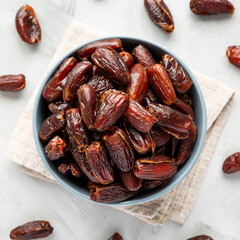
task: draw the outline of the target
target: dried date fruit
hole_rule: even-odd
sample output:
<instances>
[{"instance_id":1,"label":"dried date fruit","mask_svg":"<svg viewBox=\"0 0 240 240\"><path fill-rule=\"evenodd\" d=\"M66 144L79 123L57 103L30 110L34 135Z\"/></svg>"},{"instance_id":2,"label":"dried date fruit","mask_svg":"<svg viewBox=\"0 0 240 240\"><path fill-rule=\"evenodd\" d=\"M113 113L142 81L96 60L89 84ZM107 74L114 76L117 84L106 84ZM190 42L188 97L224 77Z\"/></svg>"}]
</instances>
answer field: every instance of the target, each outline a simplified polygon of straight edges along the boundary
<instances>
[{"instance_id":1,"label":"dried date fruit","mask_svg":"<svg viewBox=\"0 0 240 240\"><path fill-rule=\"evenodd\" d=\"M76 65L77 63L76 59L74 57L70 57L70 58L65 59L56 72L53 77L49 80L45 86L42 94L45 100L46 100L49 102L54 102L61 98L63 93L63 90L66 84L67 78L66 78L68 75Z\"/></svg>"},{"instance_id":2,"label":"dried date fruit","mask_svg":"<svg viewBox=\"0 0 240 240\"><path fill-rule=\"evenodd\" d=\"M68 75L67 78L65 87L63 91L63 97L64 101L69 102L70 102L74 101L77 97L77 92L80 86L86 83L90 79L92 72L92 65L90 62L84 61L86 62L81 62L76 65Z\"/></svg>"},{"instance_id":3,"label":"dried date fruit","mask_svg":"<svg viewBox=\"0 0 240 240\"><path fill-rule=\"evenodd\" d=\"M120 54L126 64L126 67L127 65L129 72L130 70L134 64L134 60L131 54L127 52L122 52L118 53Z\"/></svg>"},{"instance_id":4,"label":"dried date fruit","mask_svg":"<svg viewBox=\"0 0 240 240\"><path fill-rule=\"evenodd\" d=\"M78 91L78 96L80 107L82 117L88 129L94 129L94 122L96 117L96 113L98 109L99 105L99 101L97 97L97 95L94 88L90 85L88 84L83 84Z\"/></svg>"},{"instance_id":5,"label":"dried date fruit","mask_svg":"<svg viewBox=\"0 0 240 240\"><path fill-rule=\"evenodd\" d=\"M25 80L25 76L22 74L18 74L20 75L6 75L0 76L0 90L4 91L8 91L13 92L19 91L25 88L25 84L26 84Z\"/></svg>"},{"instance_id":6,"label":"dried date fruit","mask_svg":"<svg viewBox=\"0 0 240 240\"><path fill-rule=\"evenodd\" d=\"M27 240L43 238L47 237L52 234L53 230L53 228L50 224L49 222L45 221L37 220L39 221L32 221L19 226L11 231L10 236L11 239L14 240Z\"/></svg>"},{"instance_id":7,"label":"dried date fruit","mask_svg":"<svg viewBox=\"0 0 240 240\"><path fill-rule=\"evenodd\" d=\"M228 48L226 53L229 61L229 62L236 66L240 68L240 46L231 46L229 47Z\"/></svg>"},{"instance_id":8,"label":"dried date fruit","mask_svg":"<svg viewBox=\"0 0 240 240\"><path fill-rule=\"evenodd\" d=\"M64 175L68 175L70 174L75 177L78 178L82 176L82 172L78 166L74 163L63 163L58 167L58 171Z\"/></svg>"},{"instance_id":9,"label":"dried date fruit","mask_svg":"<svg viewBox=\"0 0 240 240\"><path fill-rule=\"evenodd\" d=\"M97 186L91 189L90 193L90 197L93 201L105 203L112 203L124 201L135 195L137 193L134 191L130 191L122 184L110 184L112 185L104 186Z\"/></svg>"},{"instance_id":10,"label":"dried date fruit","mask_svg":"<svg viewBox=\"0 0 240 240\"><path fill-rule=\"evenodd\" d=\"M134 149L140 154L144 154L151 150L152 150L153 153L155 150L155 142L152 137L150 133L144 133L140 132L134 128L130 125L125 122L124 123L125 130L129 138L131 144Z\"/></svg>"},{"instance_id":11,"label":"dried date fruit","mask_svg":"<svg viewBox=\"0 0 240 240\"><path fill-rule=\"evenodd\" d=\"M130 82L130 78L129 71L126 65L126 64L121 56L117 51L112 48L98 48L92 55L92 59L93 61L96 65L104 74L107 77L119 84L123 84L124 85L129 83Z\"/></svg>"},{"instance_id":12,"label":"dried date fruit","mask_svg":"<svg viewBox=\"0 0 240 240\"><path fill-rule=\"evenodd\" d=\"M234 173L238 171L240 171L240 152L237 152L231 155L227 158L226 159L223 164L222 168L223 172L229 174Z\"/></svg>"},{"instance_id":13,"label":"dried date fruit","mask_svg":"<svg viewBox=\"0 0 240 240\"><path fill-rule=\"evenodd\" d=\"M157 95L165 104L169 105L175 102L176 96L175 91L166 71L164 67L160 64L156 64L154 65L148 69L147 73L149 78L149 81L152 87L152 88Z\"/></svg>"},{"instance_id":14,"label":"dried date fruit","mask_svg":"<svg viewBox=\"0 0 240 240\"><path fill-rule=\"evenodd\" d=\"M154 189L160 189L167 185L170 182L171 178L168 178L164 180L145 180L143 181L141 191L148 191Z\"/></svg>"},{"instance_id":15,"label":"dried date fruit","mask_svg":"<svg viewBox=\"0 0 240 240\"><path fill-rule=\"evenodd\" d=\"M139 131L142 132L149 132L151 129L154 123L157 122L157 118L151 113L141 105L134 100L130 98L130 102L129 106L124 114L124 120L125 120L131 125Z\"/></svg>"},{"instance_id":16,"label":"dried date fruit","mask_svg":"<svg viewBox=\"0 0 240 240\"><path fill-rule=\"evenodd\" d=\"M91 168L92 172L96 178L99 182L100 183L104 185L110 184L114 179L114 173L110 163L109 162L106 152L101 142L92 142L88 147L85 152L87 160L88 163Z\"/></svg>"},{"instance_id":17,"label":"dried date fruit","mask_svg":"<svg viewBox=\"0 0 240 240\"><path fill-rule=\"evenodd\" d=\"M96 41L88 44L78 50L77 53L80 59L83 59L90 56L91 55L95 52L97 48L108 47L118 50L121 50L122 48L122 42L121 40L117 38L112 38L114 39L108 39Z\"/></svg>"},{"instance_id":18,"label":"dried date fruit","mask_svg":"<svg viewBox=\"0 0 240 240\"><path fill-rule=\"evenodd\" d=\"M191 0L190 3L190 8L192 12L198 15L207 15L224 13L228 13L232 15L233 14L235 9L232 3L226 0Z\"/></svg>"},{"instance_id":19,"label":"dried date fruit","mask_svg":"<svg viewBox=\"0 0 240 240\"><path fill-rule=\"evenodd\" d=\"M60 102L51 103L48 105L48 109L53 113L57 113L68 110L69 109L73 108L73 105L72 104L67 102L59 101Z\"/></svg>"},{"instance_id":20,"label":"dried date fruit","mask_svg":"<svg viewBox=\"0 0 240 240\"><path fill-rule=\"evenodd\" d=\"M148 77L146 71L141 64L136 64L131 68L130 73L130 83L127 85L126 92L127 93L129 97L138 102L141 103L143 102L147 93L148 87Z\"/></svg>"},{"instance_id":21,"label":"dried date fruit","mask_svg":"<svg viewBox=\"0 0 240 240\"><path fill-rule=\"evenodd\" d=\"M129 191L136 191L141 188L142 184L142 179L137 178L133 173L134 172L130 171L128 172L120 172L120 177L122 182L126 187Z\"/></svg>"},{"instance_id":22,"label":"dried date fruit","mask_svg":"<svg viewBox=\"0 0 240 240\"><path fill-rule=\"evenodd\" d=\"M100 74L101 76L101 71L99 69L96 65L93 65L92 73L92 77L94 77Z\"/></svg>"},{"instance_id":23,"label":"dried date fruit","mask_svg":"<svg viewBox=\"0 0 240 240\"><path fill-rule=\"evenodd\" d=\"M39 131L39 137L41 141L46 142L64 128L65 124L65 120L63 114L65 113L63 112L59 113L55 113L46 118L42 124Z\"/></svg>"},{"instance_id":24,"label":"dried date fruit","mask_svg":"<svg viewBox=\"0 0 240 240\"><path fill-rule=\"evenodd\" d=\"M124 131L117 127L113 127L103 136L103 140L107 149L111 159L117 166L121 171L125 172L129 171L133 168L134 160L134 153L131 146L128 138L125 132Z\"/></svg>"},{"instance_id":25,"label":"dried date fruit","mask_svg":"<svg viewBox=\"0 0 240 240\"><path fill-rule=\"evenodd\" d=\"M36 14L34 10L31 6L27 5L23 5L18 11L15 18L15 22L17 30L20 36L23 41L28 43L29 44L39 43L41 39L41 28L37 18Z\"/></svg>"},{"instance_id":26,"label":"dried date fruit","mask_svg":"<svg viewBox=\"0 0 240 240\"><path fill-rule=\"evenodd\" d=\"M190 156L193 150L195 142L197 132L197 128L195 126L190 132L188 136L188 138L181 140L178 151L176 159L176 163L178 166L183 164Z\"/></svg>"},{"instance_id":27,"label":"dried date fruit","mask_svg":"<svg viewBox=\"0 0 240 240\"><path fill-rule=\"evenodd\" d=\"M173 136L171 138L171 156L174 157L176 152L177 147L179 140Z\"/></svg>"},{"instance_id":28,"label":"dried date fruit","mask_svg":"<svg viewBox=\"0 0 240 240\"><path fill-rule=\"evenodd\" d=\"M65 112L66 120L66 124L67 132L71 145L79 152L84 152L87 147L89 143L89 138L87 130L80 113L80 110L77 108L74 108L70 109Z\"/></svg>"},{"instance_id":29,"label":"dried date fruit","mask_svg":"<svg viewBox=\"0 0 240 240\"><path fill-rule=\"evenodd\" d=\"M54 138L50 140L50 141L45 148L45 153L46 151L47 156L51 161L60 159L60 158L64 156L64 151L66 150L67 146L66 142L58 136L55 136Z\"/></svg>"},{"instance_id":30,"label":"dried date fruit","mask_svg":"<svg viewBox=\"0 0 240 240\"><path fill-rule=\"evenodd\" d=\"M96 119L94 123L94 127L99 131L105 130L108 127L115 123L124 113L128 107L129 105L129 98L126 93L116 90L109 90L102 95L100 100L101 102L100 108L99 106L96 116Z\"/></svg>"},{"instance_id":31,"label":"dried date fruit","mask_svg":"<svg viewBox=\"0 0 240 240\"><path fill-rule=\"evenodd\" d=\"M181 138L181 134L184 134L185 138L195 126L195 123L187 116L165 105L153 103L151 103L150 105L149 103L149 108L150 112L151 112L157 116L158 120L157 124L166 130L170 130L168 132L173 135L177 138ZM178 135L179 132L179 137Z\"/></svg>"},{"instance_id":32,"label":"dried date fruit","mask_svg":"<svg viewBox=\"0 0 240 240\"><path fill-rule=\"evenodd\" d=\"M135 166L133 171L136 177L141 178L139 179L154 180L163 180L172 177L177 171L177 166L175 163L173 158L167 156L161 155L155 155L153 156L139 159L135 162Z\"/></svg>"},{"instance_id":33,"label":"dried date fruit","mask_svg":"<svg viewBox=\"0 0 240 240\"><path fill-rule=\"evenodd\" d=\"M108 240L123 240L122 236L117 232L115 234L111 236Z\"/></svg>"},{"instance_id":34,"label":"dried date fruit","mask_svg":"<svg viewBox=\"0 0 240 240\"><path fill-rule=\"evenodd\" d=\"M181 99L177 97L176 98L175 102L171 104L171 108L172 107L182 113L188 116L192 119L194 119L194 113L192 108L191 107L191 106Z\"/></svg>"},{"instance_id":35,"label":"dried date fruit","mask_svg":"<svg viewBox=\"0 0 240 240\"><path fill-rule=\"evenodd\" d=\"M171 135L164 131L160 126L156 125L154 125L151 130L150 133L152 138L154 142L156 147L160 147L166 145L169 141L171 137Z\"/></svg>"},{"instance_id":36,"label":"dried date fruit","mask_svg":"<svg viewBox=\"0 0 240 240\"><path fill-rule=\"evenodd\" d=\"M146 69L150 68L152 65L156 64L156 62L151 54L146 47L141 44L134 48L132 54L136 62L140 64Z\"/></svg>"},{"instance_id":37,"label":"dried date fruit","mask_svg":"<svg viewBox=\"0 0 240 240\"><path fill-rule=\"evenodd\" d=\"M175 58L168 54L165 54L163 57L161 62L165 69L177 92L181 93L179 94L183 94L185 93L189 90L193 83L192 81L185 70L184 69Z\"/></svg>"},{"instance_id":38,"label":"dried date fruit","mask_svg":"<svg viewBox=\"0 0 240 240\"><path fill-rule=\"evenodd\" d=\"M192 238L186 239L189 240L213 240L210 236L204 235L198 235L200 236L196 236Z\"/></svg>"},{"instance_id":39,"label":"dried date fruit","mask_svg":"<svg viewBox=\"0 0 240 240\"><path fill-rule=\"evenodd\" d=\"M144 0L144 4L150 18L156 25L162 28L165 32L169 33L173 32L174 28L174 22L173 18L169 9L163 0Z\"/></svg>"}]
</instances>

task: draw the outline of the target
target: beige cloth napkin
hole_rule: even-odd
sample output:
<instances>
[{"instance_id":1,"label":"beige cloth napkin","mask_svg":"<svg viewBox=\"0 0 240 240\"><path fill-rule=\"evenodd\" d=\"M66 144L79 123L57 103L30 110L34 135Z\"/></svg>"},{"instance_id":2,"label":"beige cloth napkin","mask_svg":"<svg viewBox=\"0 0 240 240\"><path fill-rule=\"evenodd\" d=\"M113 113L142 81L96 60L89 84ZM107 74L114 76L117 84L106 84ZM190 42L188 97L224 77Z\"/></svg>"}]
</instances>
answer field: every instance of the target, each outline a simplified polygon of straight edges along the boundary
<instances>
[{"instance_id":1,"label":"beige cloth napkin","mask_svg":"<svg viewBox=\"0 0 240 240\"><path fill-rule=\"evenodd\" d=\"M116 207L127 213L135 216L152 225L162 225L169 219L180 223L184 223L190 212L194 203L209 162L214 151L217 141L226 121L231 106L232 98L234 94L234 90L218 82L198 73L194 73L201 87L206 103L208 117L207 122L207 136L204 148L197 163L185 180L174 189L162 197L153 201L144 204L122 207ZM6 154L7 158L22 166L24 172L32 176L52 182L56 182L55 180L45 167L38 154L33 137L32 124L32 116L33 106L38 86L35 90L28 103L16 127L10 140L9 147ZM73 21L66 33L63 39L46 71L46 74L58 60L67 52L82 43L98 37L106 35L88 26L76 21Z\"/></svg>"}]
</instances>

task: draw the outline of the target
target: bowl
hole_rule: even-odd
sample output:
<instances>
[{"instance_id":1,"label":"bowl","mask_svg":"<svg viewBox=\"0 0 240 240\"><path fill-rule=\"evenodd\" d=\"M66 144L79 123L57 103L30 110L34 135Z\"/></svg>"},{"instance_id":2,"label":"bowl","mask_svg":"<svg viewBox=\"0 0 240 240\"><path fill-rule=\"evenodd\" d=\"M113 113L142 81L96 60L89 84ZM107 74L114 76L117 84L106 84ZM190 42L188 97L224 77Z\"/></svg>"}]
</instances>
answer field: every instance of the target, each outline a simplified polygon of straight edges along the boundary
<instances>
[{"instance_id":1,"label":"bowl","mask_svg":"<svg viewBox=\"0 0 240 240\"><path fill-rule=\"evenodd\" d=\"M163 54L167 53L173 56L184 68L192 80L193 84L188 94L192 97L195 115L195 123L198 130L195 145L192 154L188 160L173 177L170 183L160 190L153 190L138 195L128 200L117 203L102 203L100 204L122 206L139 204L159 198L173 189L184 180L196 163L202 150L206 135L207 117L205 104L201 89L195 77L190 70L182 60L172 52L166 48L158 44L148 40L132 37L123 37L116 36L107 38L121 38L125 51L132 52L133 48L140 44L142 44L146 46L156 60L160 59ZM78 59L76 53L78 49L91 42L104 39L106 38L100 38L80 45L69 52L57 62L51 70L46 76L38 91L35 101L33 113L33 133L36 146L43 163L59 184L72 193L83 199L93 202L90 198L88 189L67 178L59 172L53 163L48 160L45 154L44 147L38 137L38 132L43 121L49 114L47 104L42 96L42 92L45 85L59 67L63 60L70 56L74 56Z\"/></svg>"}]
</instances>

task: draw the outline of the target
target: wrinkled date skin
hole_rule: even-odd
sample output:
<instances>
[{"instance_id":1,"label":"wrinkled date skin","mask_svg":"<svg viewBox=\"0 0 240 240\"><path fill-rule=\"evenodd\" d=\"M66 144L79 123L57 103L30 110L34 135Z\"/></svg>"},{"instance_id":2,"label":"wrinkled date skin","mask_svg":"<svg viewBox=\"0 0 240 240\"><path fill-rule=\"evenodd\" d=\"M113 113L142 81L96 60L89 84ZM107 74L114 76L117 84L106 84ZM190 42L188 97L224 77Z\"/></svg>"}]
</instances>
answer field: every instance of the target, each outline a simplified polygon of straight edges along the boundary
<instances>
[{"instance_id":1,"label":"wrinkled date skin","mask_svg":"<svg viewBox=\"0 0 240 240\"><path fill-rule=\"evenodd\" d=\"M230 174L233 173L240 171L240 152L237 152L231 155L224 161L222 169L224 173Z\"/></svg>"},{"instance_id":2,"label":"wrinkled date skin","mask_svg":"<svg viewBox=\"0 0 240 240\"><path fill-rule=\"evenodd\" d=\"M156 125L154 125L151 130L150 133L152 138L154 142L156 147L160 147L166 145L169 141L171 137L171 135L164 131L160 126Z\"/></svg>"},{"instance_id":3,"label":"wrinkled date skin","mask_svg":"<svg viewBox=\"0 0 240 240\"><path fill-rule=\"evenodd\" d=\"M25 88L25 76L22 74L18 74L20 75L6 75L0 76L0 90L4 91L8 91L13 92L19 91Z\"/></svg>"},{"instance_id":4,"label":"wrinkled date skin","mask_svg":"<svg viewBox=\"0 0 240 240\"><path fill-rule=\"evenodd\" d=\"M43 96L46 101L51 102L57 101L58 99L62 97L63 90L66 84L67 78L66 78L68 75L76 65L77 63L76 59L74 57L70 57L65 60L64 61L54 75L48 82L44 88L43 92Z\"/></svg>"},{"instance_id":5,"label":"wrinkled date skin","mask_svg":"<svg viewBox=\"0 0 240 240\"><path fill-rule=\"evenodd\" d=\"M114 179L114 173L110 163L109 162L106 152L101 142L92 142L88 147L85 152L87 160L92 171L94 175L101 184L106 185L112 183Z\"/></svg>"},{"instance_id":6,"label":"wrinkled date skin","mask_svg":"<svg viewBox=\"0 0 240 240\"><path fill-rule=\"evenodd\" d=\"M117 51L112 48L98 48L92 55L92 59L96 66L103 72L105 76L116 82L116 83L125 85L129 83L130 82L130 78L129 71L126 64L121 56Z\"/></svg>"},{"instance_id":7,"label":"wrinkled date skin","mask_svg":"<svg viewBox=\"0 0 240 240\"><path fill-rule=\"evenodd\" d=\"M129 140L125 132L119 128L117 127L113 127L103 136L103 140L107 149L111 159L117 166L121 171L126 172L130 171L133 167L134 163L134 153L132 148L129 142Z\"/></svg>"},{"instance_id":8,"label":"wrinkled date skin","mask_svg":"<svg viewBox=\"0 0 240 240\"><path fill-rule=\"evenodd\" d=\"M23 5L18 11L16 15L15 22L17 30L20 36L23 41L28 43L29 44L39 43L41 39L41 30L40 25L37 18L34 10L31 6L27 5Z\"/></svg>"},{"instance_id":9,"label":"wrinkled date skin","mask_svg":"<svg viewBox=\"0 0 240 240\"><path fill-rule=\"evenodd\" d=\"M166 33L170 33L173 32L174 28L174 21L170 11L167 6L163 0L144 0L144 4L150 18L155 24L163 29Z\"/></svg>"},{"instance_id":10,"label":"wrinkled date skin","mask_svg":"<svg viewBox=\"0 0 240 240\"><path fill-rule=\"evenodd\" d=\"M187 92L189 90L193 83L192 81L184 69L178 62L176 59L168 54L165 54L162 59L162 62L161 62L168 74L168 75L176 90L178 92L181 94L183 94Z\"/></svg>"},{"instance_id":11,"label":"wrinkled date skin","mask_svg":"<svg viewBox=\"0 0 240 240\"><path fill-rule=\"evenodd\" d=\"M143 133L138 131L130 125L125 122L124 121L125 130L129 138L131 144L134 149L140 154L144 154L151 150L152 150L153 153L155 150L155 142L152 137L150 133Z\"/></svg>"},{"instance_id":12,"label":"wrinkled date skin","mask_svg":"<svg viewBox=\"0 0 240 240\"><path fill-rule=\"evenodd\" d=\"M186 161L190 156L194 147L197 132L197 128L195 126L190 132L188 136L188 138L181 140L178 151L176 159L176 163L178 166L181 165L186 162Z\"/></svg>"},{"instance_id":13,"label":"wrinkled date skin","mask_svg":"<svg viewBox=\"0 0 240 240\"><path fill-rule=\"evenodd\" d=\"M64 156L64 151L66 150L67 146L66 142L58 136L55 136L54 138L50 140L50 141L45 148L45 152L46 152L48 158L52 161L57 160Z\"/></svg>"},{"instance_id":14,"label":"wrinkled date skin","mask_svg":"<svg viewBox=\"0 0 240 240\"><path fill-rule=\"evenodd\" d=\"M137 191L140 187L141 189L142 183L142 179L137 178L133 173L134 172L131 171L127 172L120 172L120 177L122 182L126 187L129 191Z\"/></svg>"},{"instance_id":15,"label":"wrinkled date skin","mask_svg":"<svg viewBox=\"0 0 240 240\"><path fill-rule=\"evenodd\" d=\"M192 238L186 239L189 240L213 240L210 236L204 235L198 235L200 236L196 236Z\"/></svg>"},{"instance_id":16,"label":"wrinkled date skin","mask_svg":"<svg viewBox=\"0 0 240 240\"><path fill-rule=\"evenodd\" d=\"M127 85L126 92L127 93L129 97L138 102L141 103L143 102L147 93L148 87L148 77L146 71L141 64L136 64L131 68L130 73L130 83Z\"/></svg>"},{"instance_id":17,"label":"wrinkled date skin","mask_svg":"<svg viewBox=\"0 0 240 240\"><path fill-rule=\"evenodd\" d=\"M92 74L92 65L90 62L86 61L85 62L81 62L76 65L68 75L67 78L65 87L63 91L63 97L64 101L69 102L70 102L74 101L77 97L77 92L80 86L86 83L90 78Z\"/></svg>"},{"instance_id":18,"label":"wrinkled date skin","mask_svg":"<svg viewBox=\"0 0 240 240\"><path fill-rule=\"evenodd\" d=\"M46 118L42 124L39 131L39 137L42 142L47 142L47 141L61 130L64 128L65 124L65 120L63 116L64 112L60 112L62 113L55 113Z\"/></svg>"},{"instance_id":19,"label":"wrinkled date skin","mask_svg":"<svg viewBox=\"0 0 240 240\"><path fill-rule=\"evenodd\" d=\"M119 184L114 184L106 186L97 186L92 188L90 192L90 197L93 201L105 203L111 203L120 202L128 199L136 194L136 192L134 191L130 191L122 184L121 184L117 183Z\"/></svg>"},{"instance_id":20,"label":"wrinkled date skin","mask_svg":"<svg viewBox=\"0 0 240 240\"><path fill-rule=\"evenodd\" d=\"M132 54L136 62L140 64L146 69L150 68L152 65L156 64L156 62L153 57L151 53L150 53L146 47L141 44L134 48Z\"/></svg>"},{"instance_id":21,"label":"wrinkled date skin","mask_svg":"<svg viewBox=\"0 0 240 240\"><path fill-rule=\"evenodd\" d=\"M13 240L27 240L43 238L47 237L52 234L53 230L53 228L48 221L42 221L38 220L40 221L34 221L26 223L12 230L10 234L10 238Z\"/></svg>"},{"instance_id":22,"label":"wrinkled date skin","mask_svg":"<svg viewBox=\"0 0 240 240\"><path fill-rule=\"evenodd\" d=\"M229 61L229 62L236 66L240 68L240 46L231 46L229 47L228 48L226 53Z\"/></svg>"},{"instance_id":23,"label":"wrinkled date skin","mask_svg":"<svg viewBox=\"0 0 240 240\"><path fill-rule=\"evenodd\" d=\"M98 109L99 105L99 101L96 93L94 89L91 85L87 84L85 84L81 86L78 92L78 96L80 107L82 117L88 129L94 129L94 122L96 117L96 113Z\"/></svg>"},{"instance_id":24,"label":"wrinkled date skin","mask_svg":"<svg viewBox=\"0 0 240 240\"><path fill-rule=\"evenodd\" d=\"M96 115L96 119L94 125L95 128L99 131L105 130L108 127L115 123L124 113L128 107L129 105L129 97L124 92L116 90L109 90L104 93L101 97L100 101L101 101L100 107L99 107Z\"/></svg>"},{"instance_id":25,"label":"wrinkled date skin","mask_svg":"<svg viewBox=\"0 0 240 240\"><path fill-rule=\"evenodd\" d=\"M177 97L176 98L175 102L171 104L171 108L172 107L182 113L188 116L192 119L194 119L194 114L193 110L191 106L181 99Z\"/></svg>"},{"instance_id":26,"label":"wrinkled date skin","mask_svg":"<svg viewBox=\"0 0 240 240\"><path fill-rule=\"evenodd\" d=\"M63 163L58 167L58 171L64 175L69 175L69 174L77 178L81 177L82 176L82 172L78 166L74 163Z\"/></svg>"},{"instance_id":27,"label":"wrinkled date skin","mask_svg":"<svg viewBox=\"0 0 240 240\"><path fill-rule=\"evenodd\" d=\"M190 4L190 8L192 12L198 15L207 15L224 13L228 13L232 15L233 14L235 9L233 5L233 4L226 0L191 0Z\"/></svg>"},{"instance_id":28,"label":"wrinkled date skin","mask_svg":"<svg viewBox=\"0 0 240 240\"><path fill-rule=\"evenodd\" d=\"M185 115L167 106L160 104L151 103L150 105L149 103L149 110L157 116L158 120L158 125L164 128L164 130L168 129L168 133L172 134L174 136L179 139L186 138L190 132L195 126L195 124L192 120L192 119Z\"/></svg>"},{"instance_id":29,"label":"wrinkled date skin","mask_svg":"<svg viewBox=\"0 0 240 240\"><path fill-rule=\"evenodd\" d=\"M73 108L71 109L70 109L65 112L66 122L67 133L71 144L77 152L84 152L87 147L89 143L89 138L87 130L80 113L80 110L77 108Z\"/></svg>"},{"instance_id":30,"label":"wrinkled date skin","mask_svg":"<svg viewBox=\"0 0 240 240\"><path fill-rule=\"evenodd\" d=\"M124 120L126 121L140 132L145 132L145 133L150 131L154 123L157 122L157 118L151 113L141 105L134 100L130 98L130 102L129 106L124 114Z\"/></svg>"},{"instance_id":31,"label":"wrinkled date skin","mask_svg":"<svg viewBox=\"0 0 240 240\"><path fill-rule=\"evenodd\" d=\"M170 182L171 178L167 178L169 179L161 180L145 180L143 181L141 190L144 191L148 191L154 189L160 189L167 185Z\"/></svg>"},{"instance_id":32,"label":"wrinkled date skin","mask_svg":"<svg viewBox=\"0 0 240 240\"><path fill-rule=\"evenodd\" d=\"M80 59L83 59L90 56L91 55L95 52L97 48L108 47L115 49L118 51L122 49L122 41L119 39L115 38L113 39L109 39L97 41L91 43L81 48L77 51L77 53Z\"/></svg>"},{"instance_id":33,"label":"wrinkled date skin","mask_svg":"<svg viewBox=\"0 0 240 240\"><path fill-rule=\"evenodd\" d=\"M175 102L176 96L175 91L166 71L164 67L160 64L156 64L154 65L148 69L147 73L149 78L149 81L152 87L152 88L157 95L165 104L169 105Z\"/></svg>"},{"instance_id":34,"label":"wrinkled date skin","mask_svg":"<svg viewBox=\"0 0 240 240\"><path fill-rule=\"evenodd\" d=\"M134 60L132 55L130 53L126 52L121 52L119 53L120 55L123 59L126 64L126 67L127 65L129 72L130 70L134 64Z\"/></svg>"},{"instance_id":35,"label":"wrinkled date skin","mask_svg":"<svg viewBox=\"0 0 240 240\"><path fill-rule=\"evenodd\" d=\"M117 232L115 234L111 236L108 240L123 240L122 236Z\"/></svg>"},{"instance_id":36,"label":"wrinkled date skin","mask_svg":"<svg viewBox=\"0 0 240 240\"><path fill-rule=\"evenodd\" d=\"M67 102L59 101L60 102L51 103L48 105L48 109L53 113L59 113L63 111L65 111L74 107L73 106L72 104Z\"/></svg>"},{"instance_id":37,"label":"wrinkled date skin","mask_svg":"<svg viewBox=\"0 0 240 240\"><path fill-rule=\"evenodd\" d=\"M163 180L172 177L177 171L177 166L175 163L173 158L167 156L161 155L155 155L153 156L139 159L135 162L135 166L133 171L136 177L141 178L139 179L154 180Z\"/></svg>"}]
</instances>

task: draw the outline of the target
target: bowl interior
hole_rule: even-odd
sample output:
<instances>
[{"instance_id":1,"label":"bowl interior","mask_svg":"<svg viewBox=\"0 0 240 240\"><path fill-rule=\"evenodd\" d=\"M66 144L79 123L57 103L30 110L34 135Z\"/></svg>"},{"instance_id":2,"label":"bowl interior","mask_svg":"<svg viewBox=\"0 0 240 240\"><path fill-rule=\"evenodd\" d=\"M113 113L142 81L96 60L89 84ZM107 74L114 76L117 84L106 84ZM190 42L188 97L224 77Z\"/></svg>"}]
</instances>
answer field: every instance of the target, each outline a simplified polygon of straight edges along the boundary
<instances>
[{"instance_id":1,"label":"bowl interior","mask_svg":"<svg viewBox=\"0 0 240 240\"><path fill-rule=\"evenodd\" d=\"M132 52L133 48L140 44L142 44L146 46L152 54L156 61L159 62L162 56L167 53L175 57L188 73L194 83L189 92L189 94L193 101L195 116L195 123L198 129L195 145L192 154L188 160L173 177L169 184L160 190L154 190L138 195L133 198L123 202L108 204L106 205L128 205L139 204L162 196L174 188L186 177L197 161L204 143L206 132L206 120L207 118L205 105L201 90L194 76L182 60L173 53L160 45L149 41L136 38L122 37L118 37L122 40L125 51ZM35 102L33 114L33 132L36 145L41 158L47 168L59 183L68 190L80 197L91 201L89 197L89 191L80 183L73 179L67 178L60 173L52 162L48 160L45 154L43 146L38 137L38 132L43 121L49 116L48 105L42 97L42 90L46 83L53 75L64 59L70 56L74 56L78 59L76 52L79 48L89 43L85 43L72 50L61 59L46 76L38 92Z\"/></svg>"}]
</instances>

